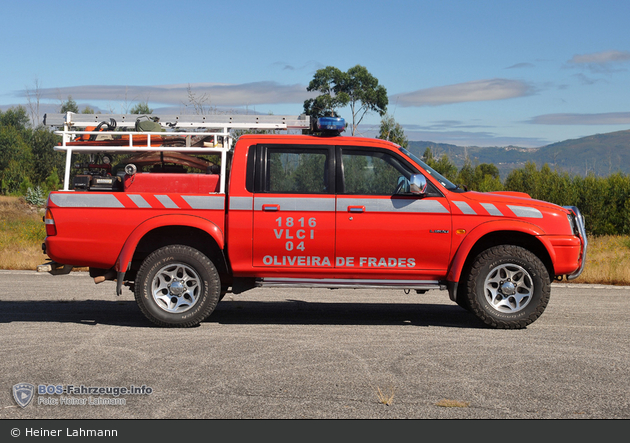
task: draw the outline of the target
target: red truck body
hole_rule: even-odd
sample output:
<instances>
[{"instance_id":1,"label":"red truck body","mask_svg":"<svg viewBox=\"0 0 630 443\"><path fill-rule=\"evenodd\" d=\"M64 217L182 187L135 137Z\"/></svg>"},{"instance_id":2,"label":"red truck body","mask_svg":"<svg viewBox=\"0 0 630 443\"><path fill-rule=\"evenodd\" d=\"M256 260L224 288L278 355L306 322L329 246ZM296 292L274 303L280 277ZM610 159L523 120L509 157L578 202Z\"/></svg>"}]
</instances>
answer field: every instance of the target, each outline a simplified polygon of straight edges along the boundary
<instances>
[{"instance_id":1,"label":"red truck body","mask_svg":"<svg viewBox=\"0 0 630 443\"><path fill-rule=\"evenodd\" d=\"M242 135L223 160L223 171L140 172L126 169L116 177L120 183L108 190L70 189L51 193L47 206L45 251L54 262L53 267L89 267L95 280L116 279L119 294L123 283L131 287L145 316L162 326L193 326L208 316L226 291L237 293L259 286L314 287L330 288L351 287L403 288L421 292L431 289L448 289L450 298L492 327L522 328L538 318L548 302L551 280L565 276L573 280L583 271L587 244L583 220L577 208L560 207L519 193L482 193L465 191L447 181L412 154L387 140L354 137L275 134L271 135ZM220 173L224 173L225 188L221 190Z\"/></svg>"}]
</instances>

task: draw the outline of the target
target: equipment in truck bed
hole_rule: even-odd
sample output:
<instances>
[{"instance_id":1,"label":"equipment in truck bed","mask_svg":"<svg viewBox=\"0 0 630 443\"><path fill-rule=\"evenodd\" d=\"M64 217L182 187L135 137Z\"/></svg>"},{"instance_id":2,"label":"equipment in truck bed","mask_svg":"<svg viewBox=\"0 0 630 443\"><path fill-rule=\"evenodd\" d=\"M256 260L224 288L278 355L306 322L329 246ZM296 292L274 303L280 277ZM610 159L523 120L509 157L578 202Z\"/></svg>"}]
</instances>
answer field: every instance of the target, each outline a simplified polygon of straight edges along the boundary
<instances>
[{"instance_id":1,"label":"equipment in truck bed","mask_svg":"<svg viewBox=\"0 0 630 443\"><path fill-rule=\"evenodd\" d=\"M154 128L160 127L160 131L138 132L140 119L149 117L135 114L78 114L70 112L63 114L45 114L44 125L64 128L54 132L62 136L62 143L54 149L66 152L66 162L64 178L64 191L70 191L70 173L73 153L99 154L104 152L116 154L124 152L136 154L134 167L158 163L163 164L159 172L165 172L175 169L165 167L164 162L201 169L209 173L219 172L219 184L217 192L224 193L227 161L227 154L232 148L233 130L284 130L288 129L303 130L311 129L311 118L305 115L287 116L261 115L211 115L207 116L191 115L150 115L150 122ZM190 156L189 154L220 154L220 171L216 171L216 164ZM96 177L78 178L78 189L93 189L93 183ZM111 182L109 190L118 190L116 179L98 177L97 181L104 181L99 186L107 186L106 182Z\"/></svg>"}]
</instances>

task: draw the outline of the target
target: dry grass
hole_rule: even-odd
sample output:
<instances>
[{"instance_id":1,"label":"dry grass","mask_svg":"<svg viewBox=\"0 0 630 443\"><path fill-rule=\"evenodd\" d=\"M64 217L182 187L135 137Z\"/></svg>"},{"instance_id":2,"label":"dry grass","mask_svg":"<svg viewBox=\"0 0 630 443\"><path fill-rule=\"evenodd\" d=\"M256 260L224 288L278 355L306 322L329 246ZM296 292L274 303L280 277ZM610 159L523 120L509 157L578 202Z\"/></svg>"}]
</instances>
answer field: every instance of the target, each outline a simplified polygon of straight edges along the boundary
<instances>
[{"instance_id":1,"label":"dry grass","mask_svg":"<svg viewBox=\"0 0 630 443\"><path fill-rule=\"evenodd\" d=\"M0 196L0 269L25 270L35 270L38 264L44 263L49 258L41 252L41 244L45 237L45 228L42 220L43 210L29 206L22 198ZM589 238L586 267L581 276L572 282L579 283L623 285L630 285L630 236L603 236Z\"/></svg>"},{"instance_id":2,"label":"dry grass","mask_svg":"<svg viewBox=\"0 0 630 443\"><path fill-rule=\"evenodd\" d=\"M438 402L434 404L437 406L442 407L449 407L466 408L470 406L470 402L466 402L457 400L447 399L443 399Z\"/></svg>"},{"instance_id":3,"label":"dry grass","mask_svg":"<svg viewBox=\"0 0 630 443\"><path fill-rule=\"evenodd\" d=\"M44 210L29 206L22 198L0 196L0 269L21 270L34 270L38 264L43 263L49 258L42 253L41 245L45 237L45 227L42 219Z\"/></svg>"},{"instance_id":4,"label":"dry grass","mask_svg":"<svg viewBox=\"0 0 630 443\"><path fill-rule=\"evenodd\" d=\"M395 387L391 386L386 389L388 390L382 390L378 385L375 389L377 397L379 403L389 406L393 403L393 399L395 394Z\"/></svg>"},{"instance_id":5,"label":"dry grass","mask_svg":"<svg viewBox=\"0 0 630 443\"><path fill-rule=\"evenodd\" d=\"M585 268L581 276L572 282L579 283L621 285L630 285L630 236L601 236L599 237L589 237L588 242L587 259Z\"/></svg>"}]
</instances>

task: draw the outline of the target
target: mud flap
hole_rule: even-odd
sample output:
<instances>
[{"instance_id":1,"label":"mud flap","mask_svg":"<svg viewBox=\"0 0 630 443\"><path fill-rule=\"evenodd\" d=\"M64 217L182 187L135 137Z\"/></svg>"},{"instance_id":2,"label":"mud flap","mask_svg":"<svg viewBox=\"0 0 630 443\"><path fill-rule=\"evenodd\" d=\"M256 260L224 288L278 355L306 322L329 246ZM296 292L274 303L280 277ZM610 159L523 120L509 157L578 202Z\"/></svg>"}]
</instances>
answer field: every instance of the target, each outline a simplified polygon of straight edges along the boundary
<instances>
[{"instance_id":1,"label":"mud flap","mask_svg":"<svg viewBox=\"0 0 630 443\"><path fill-rule=\"evenodd\" d=\"M454 302L456 302L457 292L458 286L458 282L447 281L447 287L449 295L450 300Z\"/></svg>"},{"instance_id":2,"label":"mud flap","mask_svg":"<svg viewBox=\"0 0 630 443\"><path fill-rule=\"evenodd\" d=\"M118 296L122 295L122 289L125 272L120 272L120 271L117 273L116 294Z\"/></svg>"}]
</instances>

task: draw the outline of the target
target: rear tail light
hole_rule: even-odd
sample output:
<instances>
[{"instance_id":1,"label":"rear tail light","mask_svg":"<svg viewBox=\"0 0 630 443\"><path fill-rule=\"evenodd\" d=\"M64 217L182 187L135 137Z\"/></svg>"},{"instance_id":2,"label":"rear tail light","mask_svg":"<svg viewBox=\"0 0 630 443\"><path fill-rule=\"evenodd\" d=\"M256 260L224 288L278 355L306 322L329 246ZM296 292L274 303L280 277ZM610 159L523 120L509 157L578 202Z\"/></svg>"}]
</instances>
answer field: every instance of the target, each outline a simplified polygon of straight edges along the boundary
<instances>
[{"instance_id":1,"label":"rear tail light","mask_svg":"<svg viewBox=\"0 0 630 443\"><path fill-rule=\"evenodd\" d=\"M57 234L56 229L55 223L50 209L47 209L45 214L44 221L46 229L46 235L49 236L53 236Z\"/></svg>"}]
</instances>

